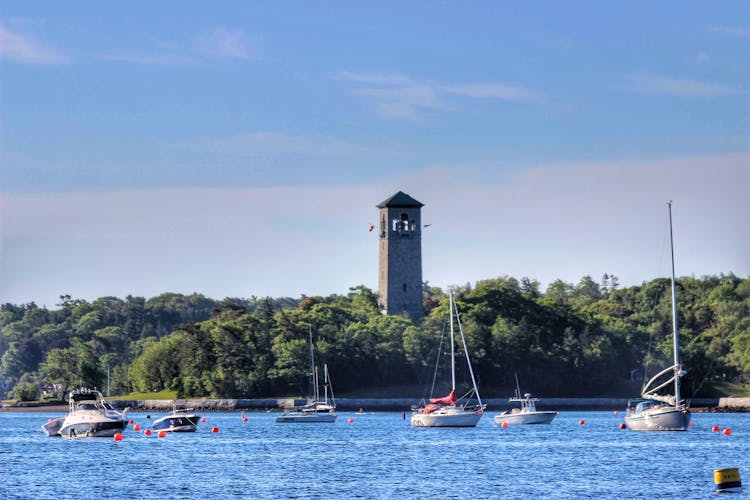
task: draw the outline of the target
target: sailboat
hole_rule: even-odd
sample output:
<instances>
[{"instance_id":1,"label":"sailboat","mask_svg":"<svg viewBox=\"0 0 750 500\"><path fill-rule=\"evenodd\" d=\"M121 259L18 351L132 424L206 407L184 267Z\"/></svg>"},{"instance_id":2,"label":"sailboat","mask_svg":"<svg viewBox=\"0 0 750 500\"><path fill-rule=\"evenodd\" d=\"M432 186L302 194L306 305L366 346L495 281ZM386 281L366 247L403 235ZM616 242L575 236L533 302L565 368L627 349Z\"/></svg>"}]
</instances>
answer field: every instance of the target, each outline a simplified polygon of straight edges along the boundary
<instances>
[{"instance_id":1,"label":"sailboat","mask_svg":"<svg viewBox=\"0 0 750 500\"><path fill-rule=\"evenodd\" d=\"M641 431L683 431L687 429L691 418L691 414L686 403L680 398L680 380L687 372L683 369L679 358L678 335L678 322L675 277L671 200L668 204L671 262L671 278L673 345L674 364L653 376L642 388L641 398L629 401L625 421L632 430ZM657 392L669 386L673 382L674 384L674 395L664 395Z\"/></svg>"},{"instance_id":2,"label":"sailboat","mask_svg":"<svg viewBox=\"0 0 750 500\"><path fill-rule=\"evenodd\" d=\"M475 427L483 415L486 405L482 404L469 357L467 345L462 329L455 300L451 291L449 298L451 365L451 390L448 395L440 398L431 398L427 404L414 408L410 424L415 427ZM454 323L454 311L460 334L473 386L472 390L457 401L456 394L455 340ZM478 404L470 405L468 397L475 395ZM463 404L456 404L463 400L467 401Z\"/></svg>"},{"instance_id":3,"label":"sailboat","mask_svg":"<svg viewBox=\"0 0 750 500\"><path fill-rule=\"evenodd\" d=\"M326 364L323 365L323 379L324 396L321 401L319 387L319 375L318 368L315 363L314 350L311 328L309 331L310 353L310 394L307 399L307 403L301 407L296 407L285 412L276 418L276 423L332 423L336 421L335 404L335 399L328 369ZM331 394L331 401L329 404L328 395L329 389Z\"/></svg>"}]
</instances>

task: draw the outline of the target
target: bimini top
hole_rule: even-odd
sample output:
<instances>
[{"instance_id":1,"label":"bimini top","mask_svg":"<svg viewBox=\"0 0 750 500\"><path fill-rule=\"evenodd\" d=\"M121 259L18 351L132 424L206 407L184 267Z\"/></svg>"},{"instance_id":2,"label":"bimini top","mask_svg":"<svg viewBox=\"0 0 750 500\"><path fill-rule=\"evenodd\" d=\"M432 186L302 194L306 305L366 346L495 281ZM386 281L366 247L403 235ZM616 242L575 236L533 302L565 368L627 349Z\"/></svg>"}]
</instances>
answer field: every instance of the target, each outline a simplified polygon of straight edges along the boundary
<instances>
[{"instance_id":1,"label":"bimini top","mask_svg":"<svg viewBox=\"0 0 750 500\"><path fill-rule=\"evenodd\" d=\"M398 192L381 203L375 206L379 208L392 207L415 207L419 208L425 205L416 200L407 194L400 191Z\"/></svg>"}]
</instances>

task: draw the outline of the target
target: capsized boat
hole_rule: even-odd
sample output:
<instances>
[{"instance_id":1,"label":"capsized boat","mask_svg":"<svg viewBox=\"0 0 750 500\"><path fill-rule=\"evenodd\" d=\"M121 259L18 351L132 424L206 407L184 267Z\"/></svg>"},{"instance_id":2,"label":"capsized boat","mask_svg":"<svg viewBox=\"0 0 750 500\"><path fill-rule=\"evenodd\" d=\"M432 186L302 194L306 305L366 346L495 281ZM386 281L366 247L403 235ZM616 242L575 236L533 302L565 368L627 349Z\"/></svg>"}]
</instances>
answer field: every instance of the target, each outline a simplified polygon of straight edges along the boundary
<instances>
[{"instance_id":1,"label":"capsized boat","mask_svg":"<svg viewBox=\"0 0 750 500\"><path fill-rule=\"evenodd\" d=\"M309 331L310 353L310 394L305 405L288 410L276 418L276 423L334 423L336 419L335 404L335 398L333 393L333 389L328 369L326 364L323 365L323 381L324 395L322 400L320 397L318 368L315 363L313 342L311 328ZM329 389L331 394L331 403L328 399L328 395Z\"/></svg>"},{"instance_id":2,"label":"capsized boat","mask_svg":"<svg viewBox=\"0 0 750 500\"><path fill-rule=\"evenodd\" d=\"M85 388L81 388L71 391L68 396L69 412L62 422L59 431L60 435L67 438L100 437L111 437L125 428L127 424L127 408L121 412L110 405L99 391Z\"/></svg>"},{"instance_id":3,"label":"capsized boat","mask_svg":"<svg viewBox=\"0 0 750 500\"><path fill-rule=\"evenodd\" d=\"M466 341L462 329L460 319L452 291L449 295L450 339L451 349L451 392L446 396L438 398L430 398L429 403L414 407L411 419L411 425L415 427L475 427L483 415L486 406L482 403L476 383L468 352ZM455 312L455 321L458 326L468 367L472 382L473 389L457 400L456 395L455 339L454 322L454 310ZM474 395L477 403L471 402Z\"/></svg>"},{"instance_id":4,"label":"capsized boat","mask_svg":"<svg viewBox=\"0 0 750 500\"><path fill-rule=\"evenodd\" d=\"M655 375L643 386L641 397L630 401L626 412L625 421L629 428L636 431L683 431L688 429L691 418L691 413L686 402L680 398L680 379L687 373L683 368L679 359L677 308L672 223L671 200L668 204L671 260L671 277L673 352L674 360L673 364ZM664 395L657 392L673 383L674 385L674 395Z\"/></svg>"},{"instance_id":5,"label":"capsized boat","mask_svg":"<svg viewBox=\"0 0 750 500\"><path fill-rule=\"evenodd\" d=\"M200 416L187 407L180 409L177 408L176 402L174 402L172 411L170 414L157 419L153 422L152 427L155 431L178 432L196 432Z\"/></svg>"}]
</instances>

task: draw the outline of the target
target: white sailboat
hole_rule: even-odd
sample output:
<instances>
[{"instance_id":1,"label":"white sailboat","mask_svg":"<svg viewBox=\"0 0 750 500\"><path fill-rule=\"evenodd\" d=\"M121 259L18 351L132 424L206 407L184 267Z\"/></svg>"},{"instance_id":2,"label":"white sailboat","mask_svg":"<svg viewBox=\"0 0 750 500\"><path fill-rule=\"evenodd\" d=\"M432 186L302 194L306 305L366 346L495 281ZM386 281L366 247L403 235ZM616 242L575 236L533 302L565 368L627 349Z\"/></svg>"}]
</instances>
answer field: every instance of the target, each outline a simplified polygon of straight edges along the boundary
<instances>
[{"instance_id":1,"label":"white sailboat","mask_svg":"<svg viewBox=\"0 0 750 500\"><path fill-rule=\"evenodd\" d=\"M680 380L687 372L683 369L679 359L678 336L678 322L675 277L671 205L671 200L668 204L671 262L672 323L673 327L673 346L674 364L654 376L643 386L641 398L630 401L626 412L625 421L632 430L641 431L683 431L687 429L690 423L691 415L687 405L680 397ZM657 394L662 389L674 382L674 395Z\"/></svg>"},{"instance_id":2,"label":"white sailboat","mask_svg":"<svg viewBox=\"0 0 750 500\"><path fill-rule=\"evenodd\" d=\"M310 383L311 391L306 403L304 406L294 408L285 412L276 418L276 423L332 423L336 421L335 402L335 398L327 364L323 364L323 378L324 398L320 400L319 381L319 376L318 369L315 363L313 342L311 328L309 334L311 363L310 361ZM331 394L331 401L329 404L328 395L329 389Z\"/></svg>"},{"instance_id":3,"label":"white sailboat","mask_svg":"<svg viewBox=\"0 0 750 500\"><path fill-rule=\"evenodd\" d=\"M494 423L501 425L504 423L516 425L519 424L550 424L559 413L555 411L542 411L536 410L535 403L539 401L539 398L533 398L530 392L521 397L520 388L516 374L516 390L515 397L510 398L508 402L517 402L521 404L521 408L514 408L511 410L505 411L494 417Z\"/></svg>"},{"instance_id":4,"label":"white sailboat","mask_svg":"<svg viewBox=\"0 0 750 500\"><path fill-rule=\"evenodd\" d=\"M482 404L470 360L467 346L454 298L451 291L449 300L451 359L451 391L447 396L440 398L431 398L429 403L413 409L411 420L411 425L415 427L475 427L483 415L486 405ZM457 404L456 391L455 348L454 320L454 311L460 334L473 386L473 389L457 401L466 400L465 404ZM470 405L469 397L476 395L477 404Z\"/></svg>"}]
</instances>

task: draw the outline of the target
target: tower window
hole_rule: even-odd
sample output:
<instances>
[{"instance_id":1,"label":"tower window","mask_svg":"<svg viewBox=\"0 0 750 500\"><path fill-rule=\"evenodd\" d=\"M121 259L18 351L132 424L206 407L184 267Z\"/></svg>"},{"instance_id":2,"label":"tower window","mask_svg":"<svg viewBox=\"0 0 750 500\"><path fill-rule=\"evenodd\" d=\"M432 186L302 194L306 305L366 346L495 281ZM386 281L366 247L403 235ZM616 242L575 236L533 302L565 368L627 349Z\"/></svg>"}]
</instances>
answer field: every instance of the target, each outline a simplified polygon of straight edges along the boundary
<instances>
[{"instance_id":1,"label":"tower window","mask_svg":"<svg viewBox=\"0 0 750 500\"><path fill-rule=\"evenodd\" d=\"M403 212L400 216L400 230L403 231L408 231L410 230L409 219L407 214Z\"/></svg>"},{"instance_id":2,"label":"tower window","mask_svg":"<svg viewBox=\"0 0 750 500\"><path fill-rule=\"evenodd\" d=\"M403 285L403 291L406 292L407 290L407 285L405 282Z\"/></svg>"}]
</instances>

